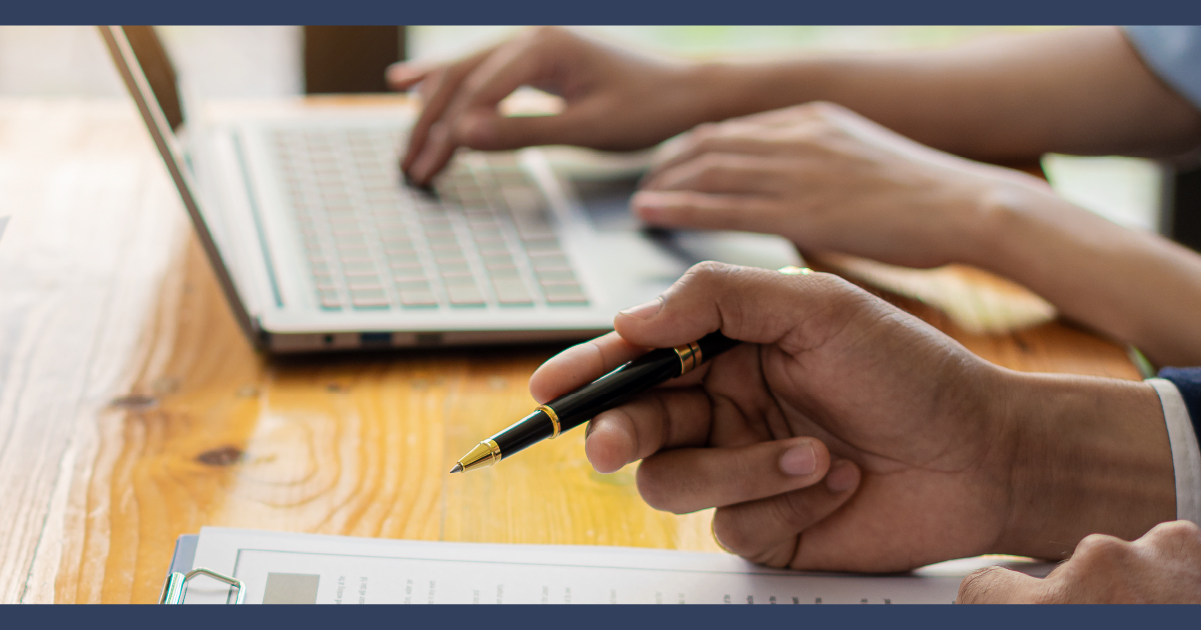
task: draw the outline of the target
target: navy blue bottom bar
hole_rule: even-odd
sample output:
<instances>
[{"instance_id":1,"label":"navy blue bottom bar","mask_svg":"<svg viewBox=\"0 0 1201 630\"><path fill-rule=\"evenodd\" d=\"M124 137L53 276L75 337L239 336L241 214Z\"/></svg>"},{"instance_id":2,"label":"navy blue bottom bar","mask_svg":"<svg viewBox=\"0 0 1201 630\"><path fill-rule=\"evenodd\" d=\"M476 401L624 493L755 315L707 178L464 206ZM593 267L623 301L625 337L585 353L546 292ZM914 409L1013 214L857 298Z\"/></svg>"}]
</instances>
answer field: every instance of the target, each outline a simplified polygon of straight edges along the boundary
<instances>
[{"instance_id":1,"label":"navy blue bottom bar","mask_svg":"<svg viewBox=\"0 0 1201 630\"><path fill-rule=\"evenodd\" d=\"M662 630L774 630L786 628L898 630L904 628L927 630L944 627L1006 630L1038 628L1103 628L1196 627L1201 619L1201 606L1161 606L983 607L961 606L769 606L512 606L187 606L6 606L0 612L1 626L8 628L157 628L163 630L222 630L226 628L255 628L270 630L369 628L388 629L461 630L465 628L498 629L629 630L639 628Z\"/></svg>"}]
</instances>

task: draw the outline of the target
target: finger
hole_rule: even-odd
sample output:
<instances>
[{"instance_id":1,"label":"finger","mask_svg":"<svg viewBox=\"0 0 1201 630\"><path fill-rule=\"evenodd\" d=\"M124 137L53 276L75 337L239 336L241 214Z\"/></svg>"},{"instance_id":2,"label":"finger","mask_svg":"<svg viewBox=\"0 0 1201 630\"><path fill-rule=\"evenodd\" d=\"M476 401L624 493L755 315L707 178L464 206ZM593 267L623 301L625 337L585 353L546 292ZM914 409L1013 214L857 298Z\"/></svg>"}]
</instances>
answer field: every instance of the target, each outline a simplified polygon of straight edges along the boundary
<instances>
[{"instance_id":1,"label":"finger","mask_svg":"<svg viewBox=\"0 0 1201 630\"><path fill-rule=\"evenodd\" d=\"M614 472L627 464L647 457L661 449L704 445L711 430L712 406L707 395L697 388L663 389L646 393L618 407L599 414L590 422L585 439L585 453L597 472L606 473Z\"/></svg>"},{"instance_id":2,"label":"finger","mask_svg":"<svg viewBox=\"0 0 1201 630\"><path fill-rule=\"evenodd\" d=\"M778 220L772 220L777 215L774 200L763 196L732 194L718 194L689 191L640 191L631 198L631 211L647 224L659 227L717 230L733 230L759 232L770 232L778 229Z\"/></svg>"},{"instance_id":3,"label":"finger","mask_svg":"<svg viewBox=\"0 0 1201 630\"><path fill-rule=\"evenodd\" d=\"M440 118L464 79L496 49L495 47L484 49L452 64L431 70L422 82L424 101L422 112L410 130L408 147L400 166L404 172L409 173L414 162L423 149L430 129Z\"/></svg>"},{"instance_id":4,"label":"finger","mask_svg":"<svg viewBox=\"0 0 1201 630\"><path fill-rule=\"evenodd\" d=\"M667 149L656 156L655 163L644 177L642 188L646 187L663 173L706 154L712 153L752 155L770 155L778 151L776 144L757 135L758 129L747 129L743 131L733 127L710 132L695 131L676 142L666 145Z\"/></svg>"},{"instance_id":5,"label":"finger","mask_svg":"<svg viewBox=\"0 0 1201 630\"><path fill-rule=\"evenodd\" d=\"M685 190L714 193L775 193L779 191L778 161L766 156L708 152L659 173L641 186L642 190Z\"/></svg>"},{"instance_id":6,"label":"finger","mask_svg":"<svg viewBox=\"0 0 1201 630\"><path fill-rule=\"evenodd\" d=\"M534 399L541 404L581 387L617 367L645 353L647 348L635 346L626 341L614 332L602 336L566 349L543 363L532 375L529 384L530 392Z\"/></svg>"},{"instance_id":7,"label":"finger","mask_svg":"<svg viewBox=\"0 0 1201 630\"><path fill-rule=\"evenodd\" d=\"M408 171L412 179L418 183L425 184L444 166L454 152L462 116L468 112L495 111L498 103L520 86L535 82L546 59L533 50L539 40L530 36L511 41L499 47L469 71L443 106L438 121L445 126L446 133L437 137L431 136Z\"/></svg>"},{"instance_id":8,"label":"finger","mask_svg":"<svg viewBox=\"0 0 1201 630\"><path fill-rule=\"evenodd\" d=\"M431 64L416 62L399 62L391 64L386 70L385 77L390 88L399 91L406 90L425 79L433 71L440 66L436 64Z\"/></svg>"},{"instance_id":9,"label":"finger","mask_svg":"<svg viewBox=\"0 0 1201 630\"><path fill-rule=\"evenodd\" d=\"M1042 581L1022 573L995 566L975 571L967 576L961 583L956 600L959 604L999 604L1036 603L1038 599L1036 594L1042 586Z\"/></svg>"},{"instance_id":10,"label":"finger","mask_svg":"<svg viewBox=\"0 0 1201 630\"><path fill-rule=\"evenodd\" d=\"M732 339L761 344L777 343L786 354L797 354L817 345L845 326L849 309L863 308L862 304L875 298L833 275L821 273L792 276L761 269L706 262L694 266L660 297L662 306L652 311L636 307L619 313L615 319L615 330L629 343L646 347L672 347L695 340L718 329Z\"/></svg>"},{"instance_id":11,"label":"finger","mask_svg":"<svg viewBox=\"0 0 1201 630\"><path fill-rule=\"evenodd\" d=\"M644 459L638 470L637 477L639 492L648 505L660 510L682 514L712 507L722 507L770 497L813 485L824 477L830 465L830 455L824 444L815 438L800 437L763 442L736 448L677 448L654 454Z\"/></svg>"},{"instance_id":12,"label":"finger","mask_svg":"<svg viewBox=\"0 0 1201 630\"><path fill-rule=\"evenodd\" d=\"M815 486L783 493L775 496L719 508L714 515L713 534L722 545L731 551L754 561L779 567L791 565L799 559L803 561L804 531L827 518L845 504L855 493L861 477L858 467L850 460L840 460L829 467L825 482Z\"/></svg>"},{"instance_id":13,"label":"finger","mask_svg":"<svg viewBox=\"0 0 1201 630\"><path fill-rule=\"evenodd\" d=\"M555 115L521 116L503 116L494 108L477 109L464 114L459 120L457 128L457 139L464 145L477 150L508 150L526 147L557 144L576 145L584 144L586 134L591 128L589 122L602 119L592 102L570 103L565 110Z\"/></svg>"}]
</instances>

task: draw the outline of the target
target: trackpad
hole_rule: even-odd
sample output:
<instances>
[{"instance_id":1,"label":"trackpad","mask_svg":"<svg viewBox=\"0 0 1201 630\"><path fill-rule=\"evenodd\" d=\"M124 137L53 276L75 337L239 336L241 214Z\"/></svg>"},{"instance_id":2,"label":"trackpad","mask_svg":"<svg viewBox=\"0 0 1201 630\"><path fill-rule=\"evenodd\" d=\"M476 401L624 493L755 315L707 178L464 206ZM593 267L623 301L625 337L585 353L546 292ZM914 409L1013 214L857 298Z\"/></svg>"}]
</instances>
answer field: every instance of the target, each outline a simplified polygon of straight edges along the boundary
<instances>
[{"instance_id":1,"label":"trackpad","mask_svg":"<svg viewBox=\"0 0 1201 630\"><path fill-rule=\"evenodd\" d=\"M617 232L638 233L685 268L702 261L713 260L732 264L773 269L801 263L794 245L781 237L751 233L686 230L668 230L646 227L629 209L630 198L638 189L639 177L626 175L604 179L574 177L569 179L584 212L594 229L603 234Z\"/></svg>"}]
</instances>

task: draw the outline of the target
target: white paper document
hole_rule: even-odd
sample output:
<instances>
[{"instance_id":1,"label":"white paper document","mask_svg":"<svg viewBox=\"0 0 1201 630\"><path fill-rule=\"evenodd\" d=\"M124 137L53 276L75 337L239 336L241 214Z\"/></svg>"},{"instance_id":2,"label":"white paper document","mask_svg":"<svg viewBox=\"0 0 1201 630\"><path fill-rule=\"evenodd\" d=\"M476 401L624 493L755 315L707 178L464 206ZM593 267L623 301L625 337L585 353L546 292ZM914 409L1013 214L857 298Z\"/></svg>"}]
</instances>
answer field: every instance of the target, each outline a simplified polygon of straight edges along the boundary
<instances>
[{"instance_id":1,"label":"white paper document","mask_svg":"<svg viewBox=\"0 0 1201 630\"><path fill-rule=\"evenodd\" d=\"M2 238L6 227L10 217L4 216L0 218L0 238Z\"/></svg>"},{"instance_id":2,"label":"white paper document","mask_svg":"<svg viewBox=\"0 0 1201 630\"><path fill-rule=\"evenodd\" d=\"M600 546L553 546L426 542L298 534L206 527L200 535L192 566L208 568L245 581L247 603L406 604L617 604L748 603L761 604L872 603L953 603L963 575L981 563L922 571L907 575L874 576L800 573L763 567L730 555ZM190 581L184 603L226 603L233 600L227 586L200 576Z\"/></svg>"}]
</instances>

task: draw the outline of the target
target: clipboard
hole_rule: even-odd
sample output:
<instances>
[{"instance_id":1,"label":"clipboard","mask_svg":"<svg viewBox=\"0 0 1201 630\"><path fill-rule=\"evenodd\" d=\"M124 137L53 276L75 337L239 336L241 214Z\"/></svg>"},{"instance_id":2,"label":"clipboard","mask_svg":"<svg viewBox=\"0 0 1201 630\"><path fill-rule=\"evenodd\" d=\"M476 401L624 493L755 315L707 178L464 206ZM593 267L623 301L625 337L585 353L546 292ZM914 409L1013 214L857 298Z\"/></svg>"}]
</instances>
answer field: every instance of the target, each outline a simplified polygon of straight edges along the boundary
<instances>
[{"instance_id":1,"label":"clipboard","mask_svg":"<svg viewBox=\"0 0 1201 630\"><path fill-rule=\"evenodd\" d=\"M245 599L246 585L242 580L202 567L192 568L194 561L199 535L183 535L178 538L172 560L159 600L158 604L175 605L184 603L189 582L196 577L204 576L229 585L233 599L232 604L243 604ZM4 223L0 223L1 231Z\"/></svg>"}]
</instances>

